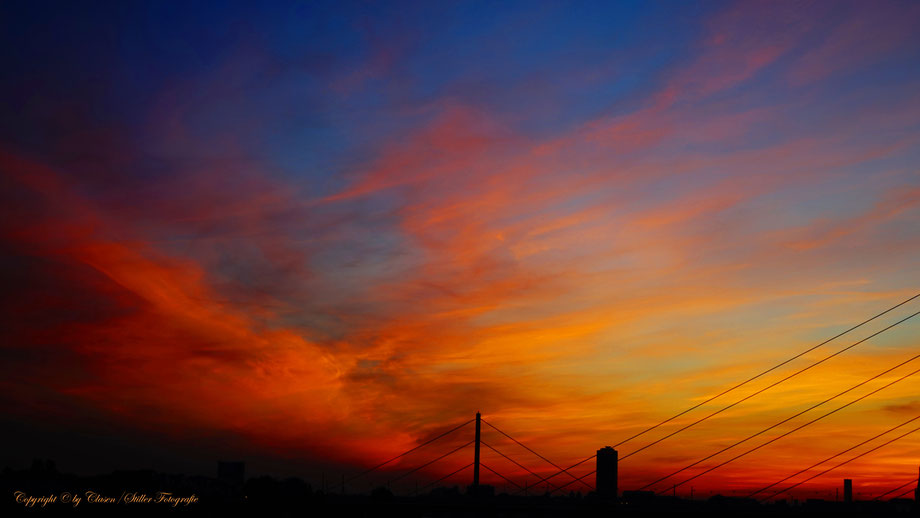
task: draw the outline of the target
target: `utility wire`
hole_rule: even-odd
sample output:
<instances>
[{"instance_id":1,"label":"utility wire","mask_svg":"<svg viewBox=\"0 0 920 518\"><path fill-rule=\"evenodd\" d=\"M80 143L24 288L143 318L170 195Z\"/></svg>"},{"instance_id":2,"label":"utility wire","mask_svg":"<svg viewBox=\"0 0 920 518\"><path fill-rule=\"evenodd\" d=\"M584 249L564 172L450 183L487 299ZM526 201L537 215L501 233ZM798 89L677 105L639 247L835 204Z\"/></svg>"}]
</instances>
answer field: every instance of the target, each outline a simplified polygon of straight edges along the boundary
<instances>
[{"instance_id":1,"label":"utility wire","mask_svg":"<svg viewBox=\"0 0 920 518\"><path fill-rule=\"evenodd\" d=\"M775 493L764 499L764 501L797 487L802 484L827 473L848 463L858 459L883 447L920 430L920 426L901 435L883 443L873 448L855 456L845 461L812 476L782 490Z\"/></svg>"},{"instance_id":2,"label":"utility wire","mask_svg":"<svg viewBox=\"0 0 920 518\"><path fill-rule=\"evenodd\" d=\"M342 484L343 489L346 483L349 483L373 471L410 453L436 441L441 438L446 436L472 423L476 419L470 419L470 420L460 425L406 451L390 459L364 471L352 477Z\"/></svg>"},{"instance_id":3,"label":"utility wire","mask_svg":"<svg viewBox=\"0 0 920 518\"><path fill-rule=\"evenodd\" d=\"M473 462L454 471L449 474L438 479L416 490L415 494L419 494L419 492L424 490L445 480L455 475L468 468L472 467L474 464Z\"/></svg>"},{"instance_id":4,"label":"utility wire","mask_svg":"<svg viewBox=\"0 0 920 518\"><path fill-rule=\"evenodd\" d=\"M480 466L487 469L488 470L497 475L506 481L512 484L522 490L524 489L523 487L509 479L500 473L491 468L483 463L480 463Z\"/></svg>"},{"instance_id":5,"label":"utility wire","mask_svg":"<svg viewBox=\"0 0 920 518\"><path fill-rule=\"evenodd\" d=\"M684 484L710 472L749 454L791 434L837 412L903 380L920 372L920 368L868 393L814 419L782 434L770 440L705 470L673 486L670 489L678 487ZM667 490L658 492L662 493Z\"/></svg>"},{"instance_id":6,"label":"utility wire","mask_svg":"<svg viewBox=\"0 0 920 518\"><path fill-rule=\"evenodd\" d=\"M756 495L786 481L810 470L833 459L851 451L908 424L920 418L920 415L900 424L899 424L880 433L832 456L822 460L808 467L760 489L747 495L746 498L751 498ZM901 488L895 488L892 492ZM887 493L879 496L886 496Z\"/></svg>"},{"instance_id":7,"label":"utility wire","mask_svg":"<svg viewBox=\"0 0 920 518\"><path fill-rule=\"evenodd\" d=\"M493 429L506 437L536 456L548 463L554 467L571 476L574 478L576 477L570 473L565 469L559 466L540 454L536 452L522 443L483 419L482 422L483 422ZM590 488L588 484L583 482L584 485Z\"/></svg>"},{"instance_id":8,"label":"utility wire","mask_svg":"<svg viewBox=\"0 0 920 518\"><path fill-rule=\"evenodd\" d=\"M621 461L682 432L766 391L823 363L859 345L880 334L920 314L920 312L916 312L907 317L896 322L840 350L789 375L730 404L652 442L620 458Z\"/></svg>"},{"instance_id":9,"label":"utility wire","mask_svg":"<svg viewBox=\"0 0 920 518\"><path fill-rule=\"evenodd\" d=\"M889 494L904 488L904 487L914 484L918 482L918 478L916 478L908 482L875 497L873 500L879 500L885 496Z\"/></svg>"},{"instance_id":10,"label":"utility wire","mask_svg":"<svg viewBox=\"0 0 920 518\"><path fill-rule=\"evenodd\" d=\"M900 307L919 297L919 293L850 328L776 365L699 403L688 408L620 442L613 446L615 448L651 431L679 417L743 386L782 366L787 364L794 360L827 344Z\"/></svg>"},{"instance_id":11,"label":"utility wire","mask_svg":"<svg viewBox=\"0 0 920 518\"><path fill-rule=\"evenodd\" d=\"M706 456L696 461L650 483L640 488L640 490L644 490L716 456L727 451L787 422L827 403L852 391L904 365L920 358L920 353L909 359L883 371L843 391L812 406L780 421L726 447L716 452Z\"/></svg>"},{"instance_id":12,"label":"utility wire","mask_svg":"<svg viewBox=\"0 0 920 518\"><path fill-rule=\"evenodd\" d=\"M388 484L396 481L401 479L426 467L453 454L470 445L476 442L472 440L454 449L449 452L438 457L413 469L394 478L389 481Z\"/></svg>"},{"instance_id":13,"label":"utility wire","mask_svg":"<svg viewBox=\"0 0 920 518\"><path fill-rule=\"evenodd\" d=\"M531 474L539 478L540 475L532 471L506 455L500 451L493 447L483 441L480 443L506 459L513 463L517 466Z\"/></svg>"}]
</instances>

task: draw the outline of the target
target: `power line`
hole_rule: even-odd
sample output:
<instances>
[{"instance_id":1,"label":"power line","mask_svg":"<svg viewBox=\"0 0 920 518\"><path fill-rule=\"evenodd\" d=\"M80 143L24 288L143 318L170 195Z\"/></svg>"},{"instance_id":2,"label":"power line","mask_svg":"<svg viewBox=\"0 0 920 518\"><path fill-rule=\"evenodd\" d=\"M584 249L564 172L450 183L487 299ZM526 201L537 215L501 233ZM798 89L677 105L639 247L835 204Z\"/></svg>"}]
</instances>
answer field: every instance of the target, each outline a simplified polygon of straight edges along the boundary
<instances>
[{"instance_id":1,"label":"power line","mask_svg":"<svg viewBox=\"0 0 920 518\"><path fill-rule=\"evenodd\" d=\"M873 500L879 500L885 496L901 489L907 486L918 482L918 478L916 478L908 482L875 497ZM902 493L905 494L907 493Z\"/></svg>"},{"instance_id":2,"label":"power line","mask_svg":"<svg viewBox=\"0 0 920 518\"><path fill-rule=\"evenodd\" d=\"M646 429L614 445L614 448L632 440L665 424L716 399L737 389L788 363L833 341L840 337L845 335L915 299L920 297L919 293L860 323L838 334L833 337L794 356L756 375L713 396Z\"/></svg>"},{"instance_id":3,"label":"power line","mask_svg":"<svg viewBox=\"0 0 920 518\"><path fill-rule=\"evenodd\" d=\"M352 477L342 484L343 489L345 484L349 483L373 471L410 453L436 441L456 431L473 422L474 418L464 423L427 441L412 448L390 459L364 471Z\"/></svg>"},{"instance_id":4,"label":"power line","mask_svg":"<svg viewBox=\"0 0 920 518\"><path fill-rule=\"evenodd\" d=\"M388 484L397 481L430 465L451 455L472 444L474 444L472 440L454 449L449 452L438 457L413 469L394 478L389 481Z\"/></svg>"},{"instance_id":5,"label":"power line","mask_svg":"<svg viewBox=\"0 0 920 518\"><path fill-rule=\"evenodd\" d=\"M858 459L883 447L920 430L920 426L903 434L849 459L839 464L814 475L799 482L787 488L777 492L764 499L764 501L790 490L802 484L827 473L848 463Z\"/></svg>"},{"instance_id":6,"label":"power line","mask_svg":"<svg viewBox=\"0 0 920 518\"><path fill-rule=\"evenodd\" d=\"M820 461L808 467L747 495L746 498L751 498L756 495L786 481L810 470L822 464L851 451L889 433L914 421L920 419L920 415L900 424L899 424L855 445L836 454ZM887 493L879 496L886 496ZM900 488L896 488L892 492Z\"/></svg>"},{"instance_id":7,"label":"power line","mask_svg":"<svg viewBox=\"0 0 920 518\"><path fill-rule=\"evenodd\" d=\"M509 479L500 473L491 468L483 463L480 463L480 465L493 473L497 475L506 481L512 484L522 490L524 489L523 487Z\"/></svg>"},{"instance_id":8,"label":"power line","mask_svg":"<svg viewBox=\"0 0 920 518\"><path fill-rule=\"evenodd\" d=\"M416 494L420 493L419 492L439 483L455 475L468 468L472 467L474 463L470 463L465 466L458 469L445 476L442 477L422 487L423 488L416 489Z\"/></svg>"},{"instance_id":9,"label":"power line","mask_svg":"<svg viewBox=\"0 0 920 518\"><path fill-rule=\"evenodd\" d=\"M575 478L572 474L567 471L566 469L562 468L545 457L536 452L522 443L483 419L482 421L490 427L514 442L528 451L551 465L556 468ZM588 484L584 483L584 485L590 488Z\"/></svg>"},{"instance_id":10,"label":"power line","mask_svg":"<svg viewBox=\"0 0 920 518\"><path fill-rule=\"evenodd\" d=\"M640 490L644 490L716 456L727 451L787 422L827 403L864 385L919 358L920 354L913 357L871 377L845 390L810 407L780 421L749 436L726 447L716 452L702 458L669 474L641 487Z\"/></svg>"},{"instance_id":11,"label":"power line","mask_svg":"<svg viewBox=\"0 0 920 518\"><path fill-rule=\"evenodd\" d=\"M774 438L732 458L722 462L671 487L674 488L678 487L697 478L736 460L770 444L837 412L903 380L920 372L920 368L895 380L839 407Z\"/></svg>"},{"instance_id":12,"label":"power line","mask_svg":"<svg viewBox=\"0 0 920 518\"><path fill-rule=\"evenodd\" d=\"M493 447L481 440L481 445L485 446L506 459L513 463L517 466L523 469L529 473L539 478L540 475L532 471Z\"/></svg>"},{"instance_id":13,"label":"power line","mask_svg":"<svg viewBox=\"0 0 920 518\"><path fill-rule=\"evenodd\" d=\"M770 389L819 365L857 346L882 333L912 318L920 313L917 312L868 336L844 348L773 383L718 410L648 444L620 458L621 461L663 441L729 409Z\"/></svg>"}]
</instances>

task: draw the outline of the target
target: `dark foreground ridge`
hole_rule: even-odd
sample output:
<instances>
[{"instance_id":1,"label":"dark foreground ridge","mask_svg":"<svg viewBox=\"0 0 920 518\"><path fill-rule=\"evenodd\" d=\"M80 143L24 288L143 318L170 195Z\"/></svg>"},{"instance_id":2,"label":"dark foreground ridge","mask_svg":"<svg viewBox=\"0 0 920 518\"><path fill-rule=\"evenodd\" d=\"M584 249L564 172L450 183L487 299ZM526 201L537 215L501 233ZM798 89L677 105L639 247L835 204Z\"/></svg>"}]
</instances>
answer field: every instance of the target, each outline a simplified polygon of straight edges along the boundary
<instances>
[{"instance_id":1,"label":"dark foreground ridge","mask_svg":"<svg viewBox=\"0 0 920 518\"><path fill-rule=\"evenodd\" d=\"M324 516L347 517L503 517L702 516L920 516L920 512L913 499L841 502L818 500L797 501L785 500L763 504L753 499L717 495L705 500L691 500L640 491L625 491L617 498L606 498L593 492L583 494L520 496L497 494L492 486L440 487L418 496L399 496L382 486L367 494L341 494L316 490L299 478L277 479L270 477L254 477L244 481L241 463L221 463L217 478L160 473L152 470L116 471L106 475L83 477L58 472L50 461L36 461L30 470L4 469L1 476L5 492L2 516L228 516L303 517Z\"/></svg>"}]
</instances>

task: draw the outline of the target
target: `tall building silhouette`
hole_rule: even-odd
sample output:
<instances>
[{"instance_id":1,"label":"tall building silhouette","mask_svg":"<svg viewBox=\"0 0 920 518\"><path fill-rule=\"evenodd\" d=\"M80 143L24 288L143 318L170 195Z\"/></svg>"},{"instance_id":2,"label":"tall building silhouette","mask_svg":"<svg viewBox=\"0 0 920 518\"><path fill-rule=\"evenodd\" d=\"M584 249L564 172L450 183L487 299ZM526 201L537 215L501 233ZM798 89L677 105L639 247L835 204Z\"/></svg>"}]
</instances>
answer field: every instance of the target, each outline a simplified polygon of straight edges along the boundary
<instances>
[{"instance_id":1,"label":"tall building silhouette","mask_svg":"<svg viewBox=\"0 0 920 518\"><path fill-rule=\"evenodd\" d=\"M915 490L915 502L919 504L920 504L920 477L918 477L918 484L916 489Z\"/></svg>"},{"instance_id":2,"label":"tall building silhouette","mask_svg":"<svg viewBox=\"0 0 920 518\"><path fill-rule=\"evenodd\" d=\"M844 502L848 503L852 503L852 479L844 479Z\"/></svg>"},{"instance_id":3,"label":"tall building silhouette","mask_svg":"<svg viewBox=\"0 0 920 518\"><path fill-rule=\"evenodd\" d=\"M597 450L596 463L596 479L595 488L597 493L602 496L610 498L616 498L618 494L618 452L610 446Z\"/></svg>"}]
</instances>

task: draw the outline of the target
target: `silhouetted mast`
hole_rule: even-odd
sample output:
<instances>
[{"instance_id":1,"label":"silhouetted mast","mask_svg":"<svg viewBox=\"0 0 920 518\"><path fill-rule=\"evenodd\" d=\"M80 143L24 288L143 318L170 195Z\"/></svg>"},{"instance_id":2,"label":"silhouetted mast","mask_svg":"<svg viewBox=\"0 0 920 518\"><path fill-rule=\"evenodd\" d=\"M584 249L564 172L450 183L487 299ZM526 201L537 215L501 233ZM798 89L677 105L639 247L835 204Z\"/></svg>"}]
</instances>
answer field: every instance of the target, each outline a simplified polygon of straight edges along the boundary
<instances>
[{"instance_id":1,"label":"silhouetted mast","mask_svg":"<svg viewBox=\"0 0 920 518\"><path fill-rule=\"evenodd\" d=\"M481 415L480 412L476 412L475 431L474 460L473 485L474 488L478 488L479 484L480 462Z\"/></svg>"}]
</instances>

